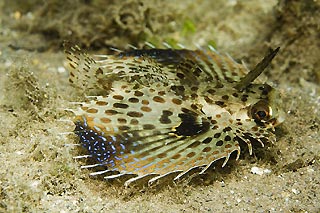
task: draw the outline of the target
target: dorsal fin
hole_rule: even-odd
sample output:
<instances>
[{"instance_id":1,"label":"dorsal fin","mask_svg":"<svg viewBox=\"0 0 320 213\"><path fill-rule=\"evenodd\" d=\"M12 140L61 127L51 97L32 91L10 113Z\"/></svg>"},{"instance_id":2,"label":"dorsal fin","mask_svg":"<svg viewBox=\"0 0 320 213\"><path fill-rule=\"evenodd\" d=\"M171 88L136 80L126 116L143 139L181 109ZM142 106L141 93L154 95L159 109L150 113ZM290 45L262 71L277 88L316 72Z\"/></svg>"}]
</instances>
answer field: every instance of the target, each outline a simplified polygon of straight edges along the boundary
<instances>
[{"instance_id":1,"label":"dorsal fin","mask_svg":"<svg viewBox=\"0 0 320 213\"><path fill-rule=\"evenodd\" d=\"M254 69L253 69L243 78L240 81L235 87L237 90L242 91L252 82L260 75L271 62L278 52L280 48L280 47L277 48L273 50L271 48L269 52L262 60L262 61L257 64Z\"/></svg>"}]
</instances>

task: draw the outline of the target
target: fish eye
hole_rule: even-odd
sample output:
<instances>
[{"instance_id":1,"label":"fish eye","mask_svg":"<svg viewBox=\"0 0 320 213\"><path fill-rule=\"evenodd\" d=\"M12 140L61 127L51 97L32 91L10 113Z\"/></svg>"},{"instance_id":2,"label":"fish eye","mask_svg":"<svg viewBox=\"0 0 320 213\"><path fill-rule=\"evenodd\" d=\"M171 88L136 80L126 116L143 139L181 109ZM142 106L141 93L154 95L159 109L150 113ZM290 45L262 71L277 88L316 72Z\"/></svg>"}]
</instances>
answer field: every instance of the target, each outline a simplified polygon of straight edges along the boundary
<instances>
[{"instance_id":1,"label":"fish eye","mask_svg":"<svg viewBox=\"0 0 320 213\"><path fill-rule=\"evenodd\" d=\"M266 120L270 119L271 114L271 110L269 106L267 101L263 100L260 100L260 101L253 105L250 110L250 114L253 119L260 121L268 121Z\"/></svg>"},{"instance_id":2,"label":"fish eye","mask_svg":"<svg viewBox=\"0 0 320 213\"><path fill-rule=\"evenodd\" d=\"M257 117L261 118L259 119L263 119L267 116L267 112L265 111L259 111L257 112L256 113Z\"/></svg>"}]
</instances>

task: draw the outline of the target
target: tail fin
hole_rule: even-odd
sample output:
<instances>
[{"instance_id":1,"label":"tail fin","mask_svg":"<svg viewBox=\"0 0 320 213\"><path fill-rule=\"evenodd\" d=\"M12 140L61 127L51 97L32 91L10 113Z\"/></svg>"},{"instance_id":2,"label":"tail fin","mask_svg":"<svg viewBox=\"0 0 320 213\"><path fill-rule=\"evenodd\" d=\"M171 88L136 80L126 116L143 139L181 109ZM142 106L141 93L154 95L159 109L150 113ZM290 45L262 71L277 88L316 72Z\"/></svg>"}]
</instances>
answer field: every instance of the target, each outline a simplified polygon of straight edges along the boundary
<instances>
[{"instance_id":1,"label":"tail fin","mask_svg":"<svg viewBox=\"0 0 320 213\"><path fill-rule=\"evenodd\" d=\"M82 50L79 46L71 44L73 43L66 41L63 44L66 55L66 57L69 63L70 67L69 82L74 86L82 90L87 94L87 90L94 89L97 81L96 75L99 71L99 67L97 65L96 61L89 55Z\"/></svg>"}]
</instances>

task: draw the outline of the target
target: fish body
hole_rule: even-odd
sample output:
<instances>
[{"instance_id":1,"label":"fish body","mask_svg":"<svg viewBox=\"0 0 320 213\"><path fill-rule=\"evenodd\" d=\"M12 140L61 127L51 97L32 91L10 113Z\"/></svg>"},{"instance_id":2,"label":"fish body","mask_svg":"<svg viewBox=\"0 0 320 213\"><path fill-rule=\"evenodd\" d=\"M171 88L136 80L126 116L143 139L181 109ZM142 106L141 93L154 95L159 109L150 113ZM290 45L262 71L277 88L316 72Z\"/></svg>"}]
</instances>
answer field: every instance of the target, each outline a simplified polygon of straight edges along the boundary
<instances>
[{"instance_id":1,"label":"fish body","mask_svg":"<svg viewBox=\"0 0 320 213\"><path fill-rule=\"evenodd\" d=\"M274 127L283 121L282 112L279 108L280 102L278 92L266 83L247 83L241 86L241 82L248 74L249 70L243 65L235 62L232 58L210 50L138 49L123 51L108 55L89 55L85 53L77 46L69 46L66 51L71 68L69 81L75 86L91 95L91 100L81 103L79 108L73 110L75 117L75 134L79 136L80 143L85 149L88 155L97 165L107 168L98 174L106 173L106 178L127 175L130 180L134 180L148 176L153 179L171 174L175 177L180 176L195 168L199 168L202 173L215 161L225 157L224 166L227 162L231 153L237 152L237 160L240 154L240 148L239 143L246 143L252 154L252 142L257 141L263 146L266 141L275 142L275 137L272 131Z\"/></svg>"}]
</instances>

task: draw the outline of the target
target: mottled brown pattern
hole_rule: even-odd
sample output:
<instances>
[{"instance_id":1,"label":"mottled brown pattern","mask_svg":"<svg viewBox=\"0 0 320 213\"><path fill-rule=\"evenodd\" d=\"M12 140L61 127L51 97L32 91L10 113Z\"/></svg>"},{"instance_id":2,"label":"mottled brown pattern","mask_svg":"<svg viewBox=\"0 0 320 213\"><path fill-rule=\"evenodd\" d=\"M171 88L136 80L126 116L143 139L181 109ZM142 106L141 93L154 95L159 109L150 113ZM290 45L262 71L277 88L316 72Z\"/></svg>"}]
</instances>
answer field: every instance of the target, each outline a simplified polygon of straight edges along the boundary
<instances>
[{"instance_id":1,"label":"mottled brown pattern","mask_svg":"<svg viewBox=\"0 0 320 213\"><path fill-rule=\"evenodd\" d=\"M240 153L239 143L248 144L249 152L253 153L251 141L259 141L262 145L266 140L275 141L274 134L269 130L282 121L278 106L276 90L266 84L249 84L244 80L248 71L245 67L233 61L229 58L211 51L199 50L175 50L165 49L131 50L118 53L114 55L92 57L81 52L80 48L76 47L66 52L73 70L70 75L71 81L75 83L82 79L81 75L86 75L87 81L82 86L95 93L91 101L81 103L81 107L74 111L76 118L76 133L80 138L80 142L85 148L93 160L113 171L119 172L121 176L130 174L127 184L133 181L150 177L172 173L182 174L193 168L200 167L203 173L209 167L202 167L224 157L223 167L227 162L232 152L236 152L238 160ZM133 174L138 175L137 179L131 179ZM264 64L268 59L263 59ZM80 71L84 67L86 71ZM105 178L113 178L112 175Z\"/></svg>"}]
</instances>

